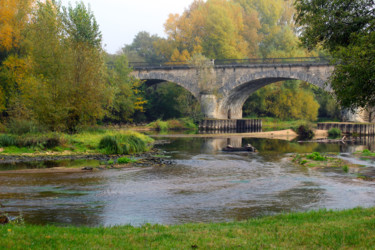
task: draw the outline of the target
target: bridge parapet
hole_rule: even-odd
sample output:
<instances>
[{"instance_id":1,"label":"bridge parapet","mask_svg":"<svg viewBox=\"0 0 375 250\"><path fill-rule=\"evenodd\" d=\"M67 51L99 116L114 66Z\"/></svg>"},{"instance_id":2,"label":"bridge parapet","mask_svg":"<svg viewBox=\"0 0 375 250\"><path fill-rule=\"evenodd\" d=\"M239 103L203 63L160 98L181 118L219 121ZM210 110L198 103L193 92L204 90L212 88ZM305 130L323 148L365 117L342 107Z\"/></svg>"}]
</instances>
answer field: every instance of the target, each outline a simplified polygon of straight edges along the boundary
<instances>
[{"instance_id":1,"label":"bridge parapet","mask_svg":"<svg viewBox=\"0 0 375 250\"><path fill-rule=\"evenodd\" d=\"M330 65L330 58L326 57L295 57L293 58L262 58L240 59L224 59L212 60L212 63L215 68L232 67L256 67L286 65L325 65ZM185 69L196 68L188 62L174 61L160 61L158 62L130 62L129 66L136 70L169 69Z\"/></svg>"}]
</instances>

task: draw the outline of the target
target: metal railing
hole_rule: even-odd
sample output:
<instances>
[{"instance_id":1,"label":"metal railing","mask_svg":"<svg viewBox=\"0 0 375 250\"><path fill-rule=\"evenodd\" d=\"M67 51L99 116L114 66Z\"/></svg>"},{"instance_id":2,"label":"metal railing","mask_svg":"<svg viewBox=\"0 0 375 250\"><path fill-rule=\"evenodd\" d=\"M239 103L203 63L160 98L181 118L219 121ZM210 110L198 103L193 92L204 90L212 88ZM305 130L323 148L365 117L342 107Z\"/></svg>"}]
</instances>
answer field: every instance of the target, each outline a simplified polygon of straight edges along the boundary
<instances>
[{"instance_id":1,"label":"metal railing","mask_svg":"<svg viewBox=\"0 0 375 250\"><path fill-rule=\"evenodd\" d=\"M223 59L211 60L214 66L237 66L244 65L242 66L251 65L258 65L281 64L330 64L330 57L294 57L292 58L262 58L240 59ZM186 61L184 62L180 62L174 61L170 62L166 61L161 61L157 62L130 62L128 65L134 69L160 68L186 68L195 67Z\"/></svg>"}]
</instances>

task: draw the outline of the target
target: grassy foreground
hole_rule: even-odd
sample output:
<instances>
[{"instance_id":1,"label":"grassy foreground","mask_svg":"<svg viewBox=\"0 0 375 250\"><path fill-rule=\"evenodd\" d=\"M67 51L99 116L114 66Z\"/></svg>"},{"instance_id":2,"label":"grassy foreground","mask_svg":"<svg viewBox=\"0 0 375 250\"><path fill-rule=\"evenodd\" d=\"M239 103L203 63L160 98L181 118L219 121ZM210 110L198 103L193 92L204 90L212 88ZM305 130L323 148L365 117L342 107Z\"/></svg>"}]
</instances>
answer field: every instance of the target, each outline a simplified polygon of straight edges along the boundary
<instances>
[{"instance_id":1,"label":"grassy foreground","mask_svg":"<svg viewBox=\"0 0 375 250\"><path fill-rule=\"evenodd\" d=\"M107 228L68 227L42 226L24 226L10 225L0 226L0 249L36 249L110 249L141 249L148 248L169 249L173 248L180 249L201 248L199 249L222 248L253 249L257 248L300 249L317 249L358 248L362 249L375 247L375 208L363 209L363 208L354 209L336 212L330 211L320 211L304 213L296 213L253 219L243 222L200 224L191 224L171 226L153 225L145 225L141 227L122 226Z\"/></svg>"}]
</instances>

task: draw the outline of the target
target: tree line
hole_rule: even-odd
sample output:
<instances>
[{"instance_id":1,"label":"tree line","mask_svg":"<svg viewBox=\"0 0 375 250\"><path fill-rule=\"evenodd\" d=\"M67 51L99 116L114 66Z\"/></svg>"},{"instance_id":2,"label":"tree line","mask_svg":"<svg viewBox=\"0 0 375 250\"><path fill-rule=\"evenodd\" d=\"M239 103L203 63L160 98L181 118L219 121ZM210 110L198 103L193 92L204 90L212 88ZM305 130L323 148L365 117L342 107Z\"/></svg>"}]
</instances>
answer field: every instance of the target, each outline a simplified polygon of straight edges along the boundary
<instances>
[{"instance_id":1,"label":"tree line","mask_svg":"<svg viewBox=\"0 0 375 250\"><path fill-rule=\"evenodd\" d=\"M92 11L80 1L74 6L63 7L58 1L14 0L0 0L0 85L0 100L1 122L9 127L16 126L42 127L54 131L66 131L73 132L86 125L100 123L116 123L139 122L190 116L197 120L202 118L198 101L187 91L172 83L165 83L148 87L140 81L130 77L129 61L147 62L164 61L192 61L197 55L209 59L235 59L277 57L300 57L325 55L330 52L327 48L316 46L301 47L298 35L301 33L301 26L297 26L294 17L298 16L299 24L306 25L300 13L305 12L300 5L294 5L294 0L196 0L180 15L171 14L165 23L166 39L143 31L138 33L131 44L125 46L115 55L108 54L103 50L101 33ZM309 84L299 81L290 81L266 86L250 96L244 107L244 114L250 116L272 116L284 119L301 119L316 120L318 116L333 120L339 118L339 109L334 99L327 93ZM306 45L314 43L301 40ZM372 45L367 43L362 46Z\"/></svg>"}]
</instances>

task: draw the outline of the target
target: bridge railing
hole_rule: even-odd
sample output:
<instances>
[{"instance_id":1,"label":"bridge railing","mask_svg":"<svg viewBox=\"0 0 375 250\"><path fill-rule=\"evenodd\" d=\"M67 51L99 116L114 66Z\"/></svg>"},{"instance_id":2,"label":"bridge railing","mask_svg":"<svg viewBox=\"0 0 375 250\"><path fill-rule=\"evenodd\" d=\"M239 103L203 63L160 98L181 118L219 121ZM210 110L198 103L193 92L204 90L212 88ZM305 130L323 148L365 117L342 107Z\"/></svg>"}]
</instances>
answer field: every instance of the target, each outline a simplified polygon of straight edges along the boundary
<instances>
[{"instance_id":1,"label":"bridge railing","mask_svg":"<svg viewBox=\"0 0 375 250\"><path fill-rule=\"evenodd\" d=\"M211 60L214 66L227 66L232 65L236 66L243 65L250 65L273 64L310 64L329 63L331 58L325 57L294 57L292 58L262 58L240 59L223 59ZM134 69L151 68L171 68L169 67L178 68L183 68L194 67L187 61L183 62L173 61L172 62L164 61L160 61L158 62L130 62L128 65Z\"/></svg>"},{"instance_id":2,"label":"bridge railing","mask_svg":"<svg viewBox=\"0 0 375 250\"><path fill-rule=\"evenodd\" d=\"M307 64L316 63L329 63L330 59L326 57L294 57L292 58L262 58L240 59L221 59L215 60L215 65L244 65L263 64L290 64L309 63Z\"/></svg>"}]
</instances>

